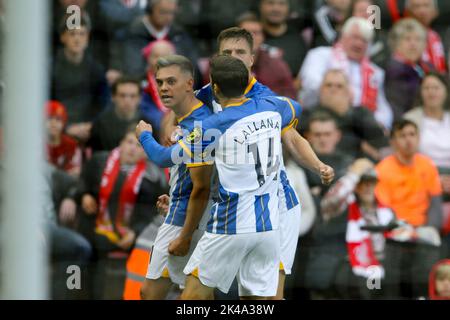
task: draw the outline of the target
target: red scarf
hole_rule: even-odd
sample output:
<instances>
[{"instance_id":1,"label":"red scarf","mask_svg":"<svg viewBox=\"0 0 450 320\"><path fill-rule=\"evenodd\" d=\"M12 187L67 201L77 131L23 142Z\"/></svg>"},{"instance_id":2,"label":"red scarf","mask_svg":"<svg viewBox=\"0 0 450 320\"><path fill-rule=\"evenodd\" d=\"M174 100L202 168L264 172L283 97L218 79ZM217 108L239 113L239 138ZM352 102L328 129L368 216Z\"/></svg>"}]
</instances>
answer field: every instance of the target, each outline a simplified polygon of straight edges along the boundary
<instances>
[{"instance_id":1,"label":"red scarf","mask_svg":"<svg viewBox=\"0 0 450 320\"><path fill-rule=\"evenodd\" d=\"M367 278L373 274L374 267L378 269L382 278L384 275L384 269L376 257L369 232L360 229L360 226L365 225L365 221L362 216L358 203L355 201L349 205L348 223L347 224L346 238L348 253L353 273ZM393 213L388 209L379 205L377 207L377 216L380 224L387 224L393 217Z\"/></svg>"},{"instance_id":2,"label":"red scarf","mask_svg":"<svg viewBox=\"0 0 450 320\"><path fill-rule=\"evenodd\" d=\"M399 10L397 0L386 0L387 4L388 10L390 14L392 21L393 24L403 17Z\"/></svg>"},{"instance_id":3,"label":"red scarf","mask_svg":"<svg viewBox=\"0 0 450 320\"><path fill-rule=\"evenodd\" d=\"M360 64L361 72L362 84L361 101L361 105L367 108L374 113L377 108L378 87L374 80L375 72L374 68L367 57L364 57ZM350 63L345 52L339 43L333 47L332 59L331 63L333 68L342 69L351 79L350 70Z\"/></svg>"},{"instance_id":4,"label":"red scarf","mask_svg":"<svg viewBox=\"0 0 450 320\"><path fill-rule=\"evenodd\" d=\"M423 61L427 62L434 66L438 72L444 73L447 71L444 50L441 38L440 38L439 34L430 28L428 28L427 35L427 46L424 52L422 57Z\"/></svg>"},{"instance_id":5,"label":"red scarf","mask_svg":"<svg viewBox=\"0 0 450 320\"><path fill-rule=\"evenodd\" d=\"M108 205L109 199L114 188L118 176L120 172L120 149L116 147L110 154L107 160L105 168L102 175L99 197L99 211L96 223L96 233L104 235L113 243L117 242L129 231L128 224L135 205L136 199L139 192L140 185L146 169L146 163L145 159L138 162L129 172L120 192L119 201L119 205L114 228L109 214Z\"/></svg>"}]
</instances>

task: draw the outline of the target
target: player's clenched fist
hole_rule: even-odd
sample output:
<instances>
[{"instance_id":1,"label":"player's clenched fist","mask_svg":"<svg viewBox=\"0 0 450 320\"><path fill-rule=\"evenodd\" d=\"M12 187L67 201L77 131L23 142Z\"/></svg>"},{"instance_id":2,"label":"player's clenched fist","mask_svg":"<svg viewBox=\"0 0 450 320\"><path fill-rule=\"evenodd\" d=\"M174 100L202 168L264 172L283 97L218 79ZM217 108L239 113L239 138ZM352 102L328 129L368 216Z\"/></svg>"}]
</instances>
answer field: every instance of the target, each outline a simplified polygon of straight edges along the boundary
<instances>
[{"instance_id":1,"label":"player's clenched fist","mask_svg":"<svg viewBox=\"0 0 450 320\"><path fill-rule=\"evenodd\" d=\"M153 132L152 126L144 121L142 120L141 120L136 127L136 131L135 132L137 138L139 139L140 135L144 132L147 131L151 133Z\"/></svg>"},{"instance_id":2,"label":"player's clenched fist","mask_svg":"<svg viewBox=\"0 0 450 320\"><path fill-rule=\"evenodd\" d=\"M322 183L322 184L327 185L331 184L332 180L333 181L335 173L333 168L327 165L324 164L320 166L319 171L320 176Z\"/></svg>"},{"instance_id":3,"label":"player's clenched fist","mask_svg":"<svg viewBox=\"0 0 450 320\"><path fill-rule=\"evenodd\" d=\"M166 194L159 196L156 204L157 210L159 214L165 217L167 214L169 210L169 201L170 199L168 195Z\"/></svg>"},{"instance_id":4,"label":"player's clenched fist","mask_svg":"<svg viewBox=\"0 0 450 320\"><path fill-rule=\"evenodd\" d=\"M171 241L168 248L169 254L176 256L184 256L188 254L192 238L190 237L184 237L180 236L175 239L175 240Z\"/></svg>"}]
</instances>

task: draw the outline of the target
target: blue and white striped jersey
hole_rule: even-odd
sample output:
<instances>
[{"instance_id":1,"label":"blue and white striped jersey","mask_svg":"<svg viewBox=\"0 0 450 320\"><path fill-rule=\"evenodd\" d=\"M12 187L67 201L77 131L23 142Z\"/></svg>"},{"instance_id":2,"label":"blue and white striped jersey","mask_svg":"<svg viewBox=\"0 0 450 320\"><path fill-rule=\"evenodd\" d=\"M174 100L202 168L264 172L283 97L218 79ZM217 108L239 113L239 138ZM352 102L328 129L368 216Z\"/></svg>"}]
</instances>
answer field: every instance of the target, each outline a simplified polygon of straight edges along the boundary
<instances>
[{"instance_id":1,"label":"blue and white striped jersey","mask_svg":"<svg viewBox=\"0 0 450 320\"><path fill-rule=\"evenodd\" d=\"M296 117L300 110L300 106L295 102L287 98L275 97L266 97L255 99L247 99L239 105L229 105L222 111L204 120L201 127L196 127L190 135L178 141L182 148L188 155L191 160L188 166L215 163L219 179L219 196L211 211L211 216L208 222L207 231L212 233L223 234L250 233L274 230L278 229L279 211L279 188L282 178L280 167L282 158L281 141L282 130L287 130L297 123Z\"/></svg>"},{"instance_id":2,"label":"blue and white striped jersey","mask_svg":"<svg viewBox=\"0 0 450 320\"><path fill-rule=\"evenodd\" d=\"M169 211L164 223L182 227L185 221L187 208L191 192L193 186L188 167L185 163L181 163L175 165L170 168L170 179L169 183L170 187L170 193ZM192 108L191 112L178 120L178 123L182 130L189 132L193 130L196 121L202 121L212 114L211 110L201 102Z\"/></svg>"},{"instance_id":3,"label":"blue and white striped jersey","mask_svg":"<svg viewBox=\"0 0 450 320\"><path fill-rule=\"evenodd\" d=\"M286 173L283 157L281 155L280 162L280 167L281 171L279 195L281 199L280 208L282 212L289 210L299 204L298 198L292 186L291 186ZM271 89L257 81L256 78L252 78L244 93L247 98L254 99L271 96L278 96ZM196 92L196 97L207 105L215 113L222 111L222 107L215 101L211 86L209 83ZM300 112L296 115L299 116Z\"/></svg>"}]
</instances>

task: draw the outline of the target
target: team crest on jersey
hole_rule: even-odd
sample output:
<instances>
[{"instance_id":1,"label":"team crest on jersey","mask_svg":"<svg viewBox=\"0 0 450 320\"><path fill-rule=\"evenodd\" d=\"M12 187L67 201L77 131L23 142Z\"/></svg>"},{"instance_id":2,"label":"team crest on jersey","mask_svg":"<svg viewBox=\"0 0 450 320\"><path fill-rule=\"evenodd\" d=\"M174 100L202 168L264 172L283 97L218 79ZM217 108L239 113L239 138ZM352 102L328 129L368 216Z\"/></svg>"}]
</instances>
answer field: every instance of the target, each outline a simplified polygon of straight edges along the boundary
<instances>
[{"instance_id":1,"label":"team crest on jersey","mask_svg":"<svg viewBox=\"0 0 450 320\"><path fill-rule=\"evenodd\" d=\"M188 143L196 143L200 141L202 133L200 128L199 127L195 127L192 132L188 135L187 140Z\"/></svg>"}]
</instances>

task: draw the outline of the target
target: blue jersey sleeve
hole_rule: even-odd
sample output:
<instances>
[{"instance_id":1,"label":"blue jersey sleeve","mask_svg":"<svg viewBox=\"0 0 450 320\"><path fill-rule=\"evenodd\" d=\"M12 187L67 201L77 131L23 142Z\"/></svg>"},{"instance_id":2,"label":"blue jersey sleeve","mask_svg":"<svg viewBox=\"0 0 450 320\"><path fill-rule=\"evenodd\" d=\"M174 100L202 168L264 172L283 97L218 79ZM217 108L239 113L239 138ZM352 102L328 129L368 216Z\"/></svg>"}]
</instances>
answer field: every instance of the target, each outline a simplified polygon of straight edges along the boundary
<instances>
[{"instance_id":1,"label":"blue jersey sleeve","mask_svg":"<svg viewBox=\"0 0 450 320\"><path fill-rule=\"evenodd\" d=\"M278 110L282 118L282 134L291 128L296 128L302 110L300 104L293 100L289 98L285 97L277 97L278 103L277 102Z\"/></svg>"},{"instance_id":2,"label":"blue jersey sleeve","mask_svg":"<svg viewBox=\"0 0 450 320\"><path fill-rule=\"evenodd\" d=\"M178 141L178 145L182 148L183 152L184 162L188 167L192 167L204 165L213 165L215 149L221 134L220 130L216 128L219 127L218 119L218 115L213 115L201 122L201 125L194 127L193 130L182 139Z\"/></svg>"},{"instance_id":3,"label":"blue jersey sleeve","mask_svg":"<svg viewBox=\"0 0 450 320\"><path fill-rule=\"evenodd\" d=\"M174 156L179 154L181 147L177 144L170 147L166 147L162 146L156 141L151 133L146 131L140 135L139 140L146 154L150 160L160 167L170 167L177 163L173 161L179 157Z\"/></svg>"}]
</instances>

